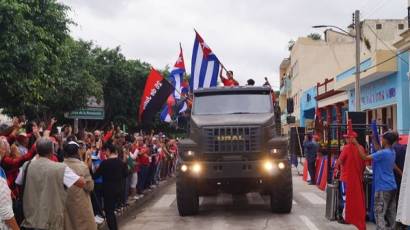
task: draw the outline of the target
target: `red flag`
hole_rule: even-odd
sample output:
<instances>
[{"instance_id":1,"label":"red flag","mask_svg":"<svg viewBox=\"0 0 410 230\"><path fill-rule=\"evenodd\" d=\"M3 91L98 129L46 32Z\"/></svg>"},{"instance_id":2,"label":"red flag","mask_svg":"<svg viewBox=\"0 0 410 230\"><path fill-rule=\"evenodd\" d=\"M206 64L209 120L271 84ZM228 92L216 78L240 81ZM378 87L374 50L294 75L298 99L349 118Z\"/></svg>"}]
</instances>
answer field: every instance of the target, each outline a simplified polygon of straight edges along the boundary
<instances>
[{"instance_id":1,"label":"red flag","mask_svg":"<svg viewBox=\"0 0 410 230\"><path fill-rule=\"evenodd\" d=\"M173 87L168 81L163 78L159 72L152 68L146 82L144 91L141 100L139 108L139 116L138 118L140 122L145 123L150 123L153 119L156 114L161 108L166 101L168 97L173 91Z\"/></svg>"}]
</instances>

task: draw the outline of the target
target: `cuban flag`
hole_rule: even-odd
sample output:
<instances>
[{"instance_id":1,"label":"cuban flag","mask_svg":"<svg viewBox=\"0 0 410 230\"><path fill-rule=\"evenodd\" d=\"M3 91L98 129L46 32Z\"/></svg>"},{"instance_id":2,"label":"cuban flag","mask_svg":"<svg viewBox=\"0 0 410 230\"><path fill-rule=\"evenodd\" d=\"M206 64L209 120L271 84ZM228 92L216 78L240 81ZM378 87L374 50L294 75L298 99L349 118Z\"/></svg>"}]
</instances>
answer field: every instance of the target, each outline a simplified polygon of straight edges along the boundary
<instances>
[{"instance_id":1,"label":"cuban flag","mask_svg":"<svg viewBox=\"0 0 410 230\"><path fill-rule=\"evenodd\" d=\"M175 88L174 92L174 96L177 100L181 98L182 85L184 76L185 74L185 67L184 62L182 48L180 44L180 53L178 59L175 64L170 74L169 78Z\"/></svg>"},{"instance_id":2,"label":"cuban flag","mask_svg":"<svg viewBox=\"0 0 410 230\"><path fill-rule=\"evenodd\" d=\"M172 111L170 107L166 104L163 108L160 115L160 118L162 122L171 123L172 121Z\"/></svg>"},{"instance_id":3,"label":"cuban flag","mask_svg":"<svg viewBox=\"0 0 410 230\"><path fill-rule=\"evenodd\" d=\"M164 106L161 112L160 117L161 121L168 123L170 123L172 122L173 108L175 105L175 99L172 94L168 97L167 102Z\"/></svg>"},{"instance_id":4,"label":"cuban flag","mask_svg":"<svg viewBox=\"0 0 410 230\"><path fill-rule=\"evenodd\" d=\"M191 74L190 87L192 91L199 88L206 88L213 87L217 85L218 74L220 66L220 63L218 59L199 34L195 30L196 36L194 44L192 58Z\"/></svg>"}]
</instances>

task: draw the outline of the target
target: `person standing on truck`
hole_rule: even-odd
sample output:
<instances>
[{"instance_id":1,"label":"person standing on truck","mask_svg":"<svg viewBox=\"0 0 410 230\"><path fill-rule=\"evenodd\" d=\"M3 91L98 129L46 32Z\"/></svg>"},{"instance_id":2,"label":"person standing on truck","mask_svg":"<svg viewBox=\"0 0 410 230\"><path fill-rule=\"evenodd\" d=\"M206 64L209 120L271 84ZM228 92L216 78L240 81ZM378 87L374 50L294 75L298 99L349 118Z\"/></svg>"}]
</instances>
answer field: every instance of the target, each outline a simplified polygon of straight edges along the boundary
<instances>
[{"instance_id":1,"label":"person standing on truck","mask_svg":"<svg viewBox=\"0 0 410 230\"><path fill-rule=\"evenodd\" d=\"M308 134L305 138L305 140L303 144L305 154L307 162L308 162L308 171L311 179L309 184L311 185L315 185L316 163L316 161L317 153L319 149L319 145L313 139L313 138L312 134Z\"/></svg>"},{"instance_id":2,"label":"person standing on truck","mask_svg":"<svg viewBox=\"0 0 410 230\"><path fill-rule=\"evenodd\" d=\"M220 78L222 82L224 85L225 86L237 86L240 84L234 79L233 75L233 71L232 70L226 71L226 76L228 77L224 78L222 73L223 69L224 68L221 68L220 73Z\"/></svg>"},{"instance_id":3,"label":"person standing on truck","mask_svg":"<svg viewBox=\"0 0 410 230\"><path fill-rule=\"evenodd\" d=\"M248 79L247 82L247 86L254 86L255 85L255 81L252 79Z\"/></svg>"},{"instance_id":4,"label":"person standing on truck","mask_svg":"<svg viewBox=\"0 0 410 230\"><path fill-rule=\"evenodd\" d=\"M366 216L365 199L363 187L363 175L365 168L365 161L361 159L358 153L359 151L365 152L363 146L354 144L356 142L357 133L350 129L344 137L346 138L346 144L343 148L336 162L335 168L340 172L340 182L339 184L341 192L339 193L341 197L339 197L341 201L339 206L338 219L339 223L346 223L355 225L360 230L366 229Z\"/></svg>"}]
</instances>

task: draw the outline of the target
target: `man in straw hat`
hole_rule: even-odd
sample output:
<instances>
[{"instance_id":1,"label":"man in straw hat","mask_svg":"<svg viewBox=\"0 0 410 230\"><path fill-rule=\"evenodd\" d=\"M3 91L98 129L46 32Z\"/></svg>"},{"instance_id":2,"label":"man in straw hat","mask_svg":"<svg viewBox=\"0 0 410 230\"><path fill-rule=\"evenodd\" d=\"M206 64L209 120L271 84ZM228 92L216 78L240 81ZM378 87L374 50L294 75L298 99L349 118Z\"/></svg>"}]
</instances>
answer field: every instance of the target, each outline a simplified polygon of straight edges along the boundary
<instances>
[{"instance_id":1,"label":"man in straw hat","mask_svg":"<svg viewBox=\"0 0 410 230\"><path fill-rule=\"evenodd\" d=\"M346 140L346 144L343 148L341 153L336 163L336 168L340 170L340 177L341 203L341 208L344 215L344 219L339 216L339 222L344 223L353 224L360 230L366 229L365 217L366 219L365 199L363 185L363 174L365 167L365 161L360 158L359 152L365 152L364 147L356 143L357 133L353 131L351 122L349 119L347 133L343 136Z\"/></svg>"}]
</instances>

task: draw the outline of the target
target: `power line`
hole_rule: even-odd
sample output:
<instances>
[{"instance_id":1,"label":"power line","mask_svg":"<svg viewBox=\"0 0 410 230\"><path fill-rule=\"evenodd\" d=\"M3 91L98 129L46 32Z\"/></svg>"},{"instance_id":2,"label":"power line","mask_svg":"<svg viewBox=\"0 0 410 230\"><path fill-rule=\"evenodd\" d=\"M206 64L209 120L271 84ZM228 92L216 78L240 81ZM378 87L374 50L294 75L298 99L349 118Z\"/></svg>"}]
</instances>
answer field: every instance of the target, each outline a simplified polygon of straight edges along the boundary
<instances>
[{"instance_id":1,"label":"power line","mask_svg":"<svg viewBox=\"0 0 410 230\"><path fill-rule=\"evenodd\" d=\"M396 54L396 51L392 49L391 48L384 40L380 39L376 32L372 29L370 25L366 24L366 25L375 36L377 40L381 41L384 45L385 46L394 54ZM398 56L402 61L408 65L408 62L404 59L402 57Z\"/></svg>"},{"instance_id":2,"label":"power line","mask_svg":"<svg viewBox=\"0 0 410 230\"><path fill-rule=\"evenodd\" d=\"M368 18L379 10L382 6L388 2L388 0L382 0L382 2L381 0L377 6L376 4L376 8L375 6L372 10L368 11L368 13L363 15L363 18L368 17Z\"/></svg>"},{"instance_id":3,"label":"power line","mask_svg":"<svg viewBox=\"0 0 410 230\"><path fill-rule=\"evenodd\" d=\"M405 49L407 50L404 50L399 53L398 53L391 57L387 59L372 66L371 66L368 68L364 70L360 71L360 73L361 73L365 72L369 70L385 63L393 59L406 52L410 50L409 49Z\"/></svg>"}]
</instances>

